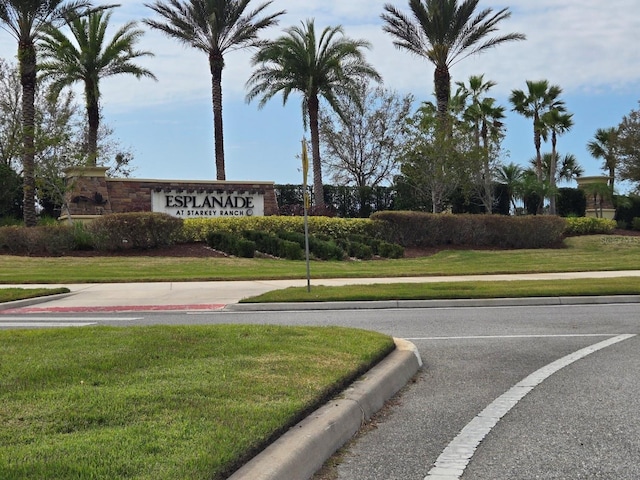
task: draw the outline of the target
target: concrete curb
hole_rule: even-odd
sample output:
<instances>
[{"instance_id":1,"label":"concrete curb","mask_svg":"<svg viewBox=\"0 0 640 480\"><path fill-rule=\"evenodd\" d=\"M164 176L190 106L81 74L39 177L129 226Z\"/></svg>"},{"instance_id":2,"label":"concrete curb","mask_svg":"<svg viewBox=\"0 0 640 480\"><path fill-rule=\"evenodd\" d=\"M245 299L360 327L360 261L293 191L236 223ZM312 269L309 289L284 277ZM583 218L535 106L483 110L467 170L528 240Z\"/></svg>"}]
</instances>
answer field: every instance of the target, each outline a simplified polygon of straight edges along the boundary
<instances>
[{"instance_id":1,"label":"concrete curb","mask_svg":"<svg viewBox=\"0 0 640 480\"><path fill-rule=\"evenodd\" d=\"M0 303L0 311L27 307L44 303L54 300L66 298L75 294L72 292L68 293L64 293L51 295L19 300L8 302L4 302Z\"/></svg>"},{"instance_id":2,"label":"concrete curb","mask_svg":"<svg viewBox=\"0 0 640 480\"><path fill-rule=\"evenodd\" d=\"M248 303L230 304L225 307L224 311L298 311L321 310L353 310L376 309L421 308L449 308L472 307L521 306L567 305L581 305L623 303L640 303L640 295L612 295L608 296L583 296L561 297L536 297L512 298L434 300L406 300L334 302L265 303Z\"/></svg>"},{"instance_id":3,"label":"concrete curb","mask_svg":"<svg viewBox=\"0 0 640 480\"><path fill-rule=\"evenodd\" d=\"M233 474L228 480L307 480L320 468L328 458L358 432L361 426L410 380L422 366L422 361L416 347L410 342L400 339L394 339L397 348L381 362L366 373L364 377L353 384L338 398L328 403L297 424L281 437Z\"/></svg>"}]
</instances>

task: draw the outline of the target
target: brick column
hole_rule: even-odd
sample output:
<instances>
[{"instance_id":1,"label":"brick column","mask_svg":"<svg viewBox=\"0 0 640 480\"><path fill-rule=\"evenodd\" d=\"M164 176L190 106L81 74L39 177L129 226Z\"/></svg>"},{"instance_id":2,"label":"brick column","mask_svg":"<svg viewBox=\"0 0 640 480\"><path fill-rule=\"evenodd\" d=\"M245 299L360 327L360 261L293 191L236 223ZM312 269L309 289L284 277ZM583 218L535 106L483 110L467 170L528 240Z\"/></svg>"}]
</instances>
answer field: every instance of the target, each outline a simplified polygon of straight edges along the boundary
<instances>
[{"instance_id":1,"label":"brick column","mask_svg":"<svg viewBox=\"0 0 640 480\"><path fill-rule=\"evenodd\" d=\"M63 208L62 217L66 217L70 215L72 219L87 220L105 214L112 213L112 208L109 198L109 194L106 181L106 167L73 167L65 170L65 177L66 187L65 200L68 211Z\"/></svg>"}]
</instances>

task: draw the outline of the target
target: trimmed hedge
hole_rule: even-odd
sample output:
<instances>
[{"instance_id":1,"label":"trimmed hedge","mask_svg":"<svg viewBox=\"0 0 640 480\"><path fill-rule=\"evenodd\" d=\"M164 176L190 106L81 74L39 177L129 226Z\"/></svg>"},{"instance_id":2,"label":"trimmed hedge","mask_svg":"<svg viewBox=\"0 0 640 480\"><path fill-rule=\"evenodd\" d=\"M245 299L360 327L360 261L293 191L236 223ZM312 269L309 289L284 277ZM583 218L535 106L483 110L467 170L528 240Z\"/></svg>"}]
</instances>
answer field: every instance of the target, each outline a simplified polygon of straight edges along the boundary
<instances>
[{"instance_id":1,"label":"trimmed hedge","mask_svg":"<svg viewBox=\"0 0 640 480\"><path fill-rule=\"evenodd\" d=\"M299 216L263 216L265 217L217 218L185 219L183 226L184 241L206 241L207 236L210 231L225 231L238 234L245 230L254 230L277 234L282 231L304 233L304 218ZM308 218L309 234L314 235L327 235L333 238L347 237L352 234L356 234L374 236L374 223L369 219L354 218L349 219L313 216Z\"/></svg>"},{"instance_id":2,"label":"trimmed hedge","mask_svg":"<svg viewBox=\"0 0 640 480\"><path fill-rule=\"evenodd\" d=\"M567 225L565 232L566 235L573 235L606 234L611 234L617 226L617 223L613 220L601 218L589 217L566 217Z\"/></svg>"},{"instance_id":3,"label":"trimmed hedge","mask_svg":"<svg viewBox=\"0 0 640 480\"><path fill-rule=\"evenodd\" d=\"M497 215L466 215L434 214L406 211L404 212L378 212L372 215L372 220L379 222L378 231L385 240L408 247L428 247L450 245L474 246L508 248L543 248L560 244L566 225L565 219L554 216L530 216L512 217Z\"/></svg>"},{"instance_id":4,"label":"trimmed hedge","mask_svg":"<svg viewBox=\"0 0 640 480\"><path fill-rule=\"evenodd\" d=\"M57 225L53 226L40 226L34 227L14 226L0 227L0 252L18 255L51 255L58 256L80 248L81 242L75 237L80 237L80 228L68 225Z\"/></svg>"},{"instance_id":5,"label":"trimmed hedge","mask_svg":"<svg viewBox=\"0 0 640 480\"><path fill-rule=\"evenodd\" d=\"M183 220L163 213L134 212L104 215L93 220L87 227L93 238L94 247L99 250L112 251L131 249L150 249L174 244L182 235Z\"/></svg>"}]
</instances>

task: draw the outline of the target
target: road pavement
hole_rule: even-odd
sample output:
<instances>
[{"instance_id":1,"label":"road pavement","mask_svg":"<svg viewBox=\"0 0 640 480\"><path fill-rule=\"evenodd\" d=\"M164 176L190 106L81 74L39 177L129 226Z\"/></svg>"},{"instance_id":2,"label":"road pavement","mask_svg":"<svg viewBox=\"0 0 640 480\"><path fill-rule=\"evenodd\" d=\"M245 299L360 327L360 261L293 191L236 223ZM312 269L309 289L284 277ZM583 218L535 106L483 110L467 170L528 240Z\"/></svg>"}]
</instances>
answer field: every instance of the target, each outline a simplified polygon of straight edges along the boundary
<instances>
[{"instance_id":1,"label":"road pavement","mask_svg":"<svg viewBox=\"0 0 640 480\"><path fill-rule=\"evenodd\" d=\"M619 421L620 402L612 406L611 390L639 390L632 371L637 371L637 355L631 355L632 347L626 347L627 357L614 350L615 363L588 367L574 378L565 374L556 389L570 383L573 389L580 389L580 381L589 383L594 370L598 380L584 396L588 401L568 395L577 407L567 410L567 401L538 387L530 396L533 400L514 410L513 416L526 414L515 424L495 421L477 444L463 436L461 445L448 443L455 455L447 457L442 449L455 431L478 430L476 426L465 427L470 411L482 412L482 406L497 401L498 408L504 409L505 399L495 392L507 391L537 364L543 372L549 363L574 354L577 348L588 349L599 339L591 341L588 334L575 345L569 341L559 350L553 349L548 353L539 353L531 346L531 335L514 335L514 350L485 350L499 338L511 336L457 335L450 338L479 345L472 360L467 354L461 356L457 343L452 358L449 346L441 353L446 365L438 365L438 344L449 337L404 336L412 340L377 367L366 375L363 383L353 385L352 391L337 403L331 403L312 415L233 476L233 480L305 479L410 379L419 370L424 352L428 354L427 371L419 376L422 387L410 389L403 396L410 408L399 408L401 432L395 433L393 424L380 433L389 437L363 439L355 449L355 458L349 457L340 468L338 479L368 479L418 478L416 471L423 471L429 480L455 480L463 478L592 478L588 476L572 476L570 468L579 469L587 474L599 472L594 478L615 478L608 476L614 471L618 478L637 478L638 470L628 461L597 463L616 449L622 449L616 455L638 454L638 443L628 438L637 435L637 422L631 426ZM37 304L18 302L0 307L0 328L4 315L55 314L61 312L174 311L227 312L242 315L243 306L236 303L242 298L289 286L305 286L305 280L281 281L164 283L66 285L72 293L45 299ZM385 325L409 316L401 310L406 307L430 307L435 310L456 306L475 317L476 310L464 306L604 304L629 302L633 312L640 303L640 296L553 299L519 299L482 301L363 303L356 308L393 308L393 316L383 315ZM640 271L594 273L374 279L347 279L313 280L312 285L332 285L403 282L580 278L609 278L623 276L640 276ZM538 442L531 447L535 453L513 452L508 447L522 438L522 427L537 415L546 417L531 433ZM460 374L462 383L453 389L465 394L478 390L483 394L471 393L472 402L463 402L464 412L449 399L441 398L439 392L452 390L450 380ZM577 416L577 425L562 423L570 434L553 437L556 448L550 451L545 442L556 421ZM602 422L592 419L598 413L616 425L617 440L602 447ZM587 458L579 457L584 464L567 467L564 453L557 458L571 438L570 451L576 455L586 441ZM423 439L407 440L406 425L422 424L427 414L432 430L422 431ZM354 308L353 304L291 305L293 309L311 308L316 309ZM561 474L549 476L549 468L540 468L540 456L552 458ZM408 458L404 448L420 441L418 465ZM439 430L433 426L445 416L455 420ZM491 374L496 366L510 373L496 380ZM554 396L555 417L549 413L546 398ZM610 382L620 368L626 369L623 381ZM580 409L590 408L591 424L579 415ZM637 407L637 395L635 403L625 393L623 407ZM491 378L490 384L474 383L473 378ZM595 333L606 341L617 337L613 334ZM424 384L433 396L424 398ZM593 391L601 403L593 406ZM500 435L488 435L495 426ZM479 372L469 376L470 365ZM523 464L532 473L523 473ZM270 307L286 309L285 304ZM571 338L572 333L557 336ZM365 466L356 459L363 457Z\"/></svg>"}]
</instances>

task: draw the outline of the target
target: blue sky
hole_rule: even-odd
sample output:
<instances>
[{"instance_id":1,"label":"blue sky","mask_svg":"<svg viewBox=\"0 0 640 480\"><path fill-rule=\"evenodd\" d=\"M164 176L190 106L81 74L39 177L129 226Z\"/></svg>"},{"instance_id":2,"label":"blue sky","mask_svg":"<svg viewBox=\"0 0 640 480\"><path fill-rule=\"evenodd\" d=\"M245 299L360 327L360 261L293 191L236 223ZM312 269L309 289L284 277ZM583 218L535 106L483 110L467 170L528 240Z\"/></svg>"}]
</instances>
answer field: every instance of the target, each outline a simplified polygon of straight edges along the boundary
<instances>
[{"instance_id":1,"label":"blue sky","mask_svg":"<svg viewBox=\"0 0 640 480\"><path fill-rule=\"evenodd\" d=\"M507 99L512 89L526 89L525 81L545 79L563 88L567 110L574 114L574 128L558 140L559 152L575 154L588 175L601 175L600 162L587 154L586 145L598 128L616 126L625 114L638 107L640 96L640 11L635 0L512 0L508 2L480 0L480 8L510 8L512 17L500 25L500 33L523 32L528 40L504 45L479 56L468 57L451 69L452 81L466 81L470 75L481 74L499 84L491 91L500 104L510 109ZM215 178L210 83L206 56L152 31L147 31L139 47L155 53L155 57L139 61L158 76L158 82L125 77L108 79L102 83L102 102L104 119L115 131L116 138L134 153L134 177L142 178L207 180ZM223 107L227 180L256 180L280 183L301 183L298 155L303 135L300 98L293 94L284 108L280 97L275 98L261 111L256 102L246 105L244 85L251 72L250 51L235 51L226 56L226 68L223 74ZM277 27L265 32L265 37L277 37L286 28L309 18L315 18L317 29L341 24L349 37L366 39L373 45L366 57L382 75L385 87L404 93L412 93L418 101L433 100L433 67L426 61L394 48L391 37L382 31L380 17L386 0L275 0L268 11L287 10ZM509 111L506 122L507 135L503 145L510 155L504 161L526 164L534 154L531 122ZM153 16L153 12L143 6L142 1L121 0L122 6L114 11L112 33L119 23ZM17 45L6 32L0 30L0 57L14 60ZM408 1L389 2L408 13Z\"/></svg>"}]
</instances>

